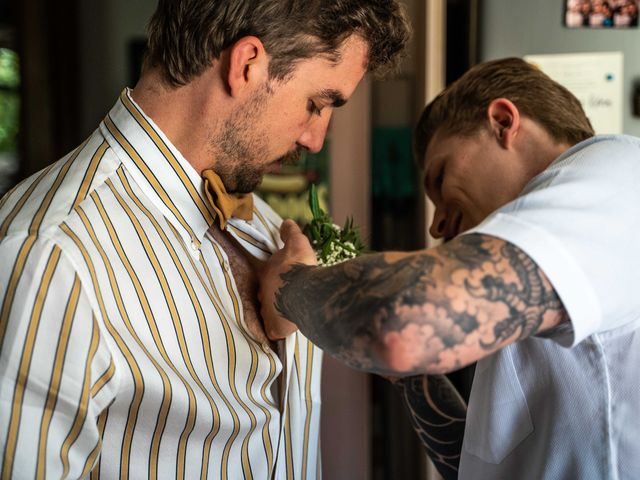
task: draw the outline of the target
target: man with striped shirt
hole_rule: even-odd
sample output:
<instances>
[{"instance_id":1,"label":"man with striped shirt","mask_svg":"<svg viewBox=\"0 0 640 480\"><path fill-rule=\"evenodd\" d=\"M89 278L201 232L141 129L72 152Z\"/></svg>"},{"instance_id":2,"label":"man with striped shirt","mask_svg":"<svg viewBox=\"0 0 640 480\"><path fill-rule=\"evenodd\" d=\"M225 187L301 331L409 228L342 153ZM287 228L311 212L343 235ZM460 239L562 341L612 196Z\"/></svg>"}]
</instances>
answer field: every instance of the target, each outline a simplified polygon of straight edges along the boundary
<instances>
[{"instance_id":1,"label":"man with striped shirt","mask_svg":"<svg viewBox=\"0 0 640 480\"><path fill-rule=\"evenodd\" d=\"M16 186L0 203L0 376L0 478L81 478L315 478L319 476L319 388L321 352L298 332L277 343L268 341L257 308L255 269L280 247L279 218L262 201L250 195L265 173L301 150L320 150L333 108L344 104L366 72L391 66L407 40L407 24L395 0L249 1L161 0L149 26L149 51L140 81L133 90L125 89L96 132L72 153Z\"/></svg>"}]
</instances>

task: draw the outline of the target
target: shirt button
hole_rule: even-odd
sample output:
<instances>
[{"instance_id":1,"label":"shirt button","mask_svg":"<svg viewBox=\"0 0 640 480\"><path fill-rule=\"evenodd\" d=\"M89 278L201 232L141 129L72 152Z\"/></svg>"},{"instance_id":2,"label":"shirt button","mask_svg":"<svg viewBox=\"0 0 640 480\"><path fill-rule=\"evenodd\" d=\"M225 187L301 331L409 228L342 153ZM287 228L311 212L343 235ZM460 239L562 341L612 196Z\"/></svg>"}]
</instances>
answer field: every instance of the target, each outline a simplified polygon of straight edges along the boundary
<instances>
[{"instance_id":1,"label":"shirt button","mask_svg":"<svg viewBox=\"0 0 640 480\"><path fill-rule=\"evenodd\" d=\"M271 353L271 349L269 345L266 343L262 343L261 345L262 349L265 353L269 354Z\"/></svg>"},{"instance_id":2,"label":"shirt button","mask_svg":"<svg viewBox=\"0 0 640 480\"><path fill-rule=\"evenodd\" d=\"M223 267L224 271L228 273L230 271L230 267L229 263L225 260L224 262L223 260Z\"/></svg>"},{"instance_id":3,"label":"shirt button","mask_svg":"<svg viewBox=\"0 0 640 480\"><path fill-rule=\"evenodd\" d=\"M199 247L197 243L196 242L192 242L191 244L191 248L194 252L198 252L199 251Z\"/></svg>"}]
</instances>

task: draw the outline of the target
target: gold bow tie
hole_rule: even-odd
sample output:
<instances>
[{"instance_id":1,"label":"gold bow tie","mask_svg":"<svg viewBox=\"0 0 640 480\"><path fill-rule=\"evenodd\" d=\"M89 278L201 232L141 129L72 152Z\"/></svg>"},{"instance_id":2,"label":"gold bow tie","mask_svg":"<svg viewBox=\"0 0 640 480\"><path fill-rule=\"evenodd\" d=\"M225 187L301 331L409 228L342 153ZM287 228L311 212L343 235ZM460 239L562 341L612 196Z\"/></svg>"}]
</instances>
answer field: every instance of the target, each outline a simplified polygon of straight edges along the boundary
<instances>
[{"instance_id":1,"label":"gold bow tie","mask_svg":"<svg viewBox=\"0 0 640 480\"><path fill-rule=\"evenodd\" d=\"M204 187L205 193L209 202L216 214L220 228L224 230L227 222L232 217L237 217L246 220L251 220L253 212L253 198L252 194L231 194L227 192L221 179L213 170L209 169L202 172L202 176L204 180Z\"/></svg>"}]
</instances>

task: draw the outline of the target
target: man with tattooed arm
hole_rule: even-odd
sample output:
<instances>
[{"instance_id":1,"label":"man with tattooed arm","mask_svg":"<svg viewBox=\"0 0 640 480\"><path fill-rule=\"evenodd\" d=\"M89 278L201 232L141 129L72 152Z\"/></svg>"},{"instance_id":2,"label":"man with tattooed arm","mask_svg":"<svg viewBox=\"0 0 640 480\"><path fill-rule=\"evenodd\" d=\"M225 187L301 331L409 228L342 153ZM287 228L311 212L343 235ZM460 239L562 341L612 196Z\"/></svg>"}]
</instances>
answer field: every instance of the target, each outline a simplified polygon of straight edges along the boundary
<instances>
[{"instance_id":1,"label":"man with tattooed arm","mask_svg":"<svg viewBox=\"0 0 640 480\"><path fill-rule=\"evenodd\" d=\"M493 61L474 67L427 106L416 129L415 151L423 172L426 191L436 208L430 234L446 241L441 246L413 252L374 253L331 267L315 267L314 253L296 225L288 220L281 229L285 247L273 257L261 275L262 311L270 337L277 338L297 328L327 352L355 368L394 377L414 412L430 402L428 384L433 379L477 361L459 456L434 459L447 478L476 479L633 479L640 475L640 417L635 412L640 401L640 332L640 295L635 291L640 282L640 256L636 250L640 225L640 139L622 135L596 136L576 97L525 61L513 58ZM429 435L414 415L415 426L430 454Z\"/></svg>"}]
</instances>

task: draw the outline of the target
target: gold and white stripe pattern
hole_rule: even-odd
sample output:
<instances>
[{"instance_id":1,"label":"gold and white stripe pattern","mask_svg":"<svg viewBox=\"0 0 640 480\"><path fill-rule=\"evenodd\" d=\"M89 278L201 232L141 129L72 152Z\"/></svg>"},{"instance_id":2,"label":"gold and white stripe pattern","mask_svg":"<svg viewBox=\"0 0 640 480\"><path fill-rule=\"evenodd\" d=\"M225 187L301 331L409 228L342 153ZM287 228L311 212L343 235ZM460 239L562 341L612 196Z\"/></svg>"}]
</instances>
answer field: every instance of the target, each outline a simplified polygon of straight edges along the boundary
<instances>
[{"instance_id":1,"label":"gold and white stripe pattern","mask_svg":"<svg viewBox=\"0 0 640 480\"><path fill-rule=\"evenodd\" d=\"M242 306L226 253L208 231L213 217L202 194L202 179L125 91L97 131L75 151L14 188L0 204L0 478L204 478L309 479L319 477L320 351L299 333L289 336L278 353L254 340L245 325ZM250 254L263 261L279 246L278 226L281 220L257 197L253 221L230 220L229 231Z\"/></svg>"}]
</instances>

